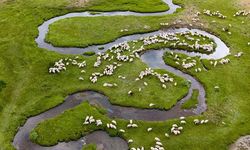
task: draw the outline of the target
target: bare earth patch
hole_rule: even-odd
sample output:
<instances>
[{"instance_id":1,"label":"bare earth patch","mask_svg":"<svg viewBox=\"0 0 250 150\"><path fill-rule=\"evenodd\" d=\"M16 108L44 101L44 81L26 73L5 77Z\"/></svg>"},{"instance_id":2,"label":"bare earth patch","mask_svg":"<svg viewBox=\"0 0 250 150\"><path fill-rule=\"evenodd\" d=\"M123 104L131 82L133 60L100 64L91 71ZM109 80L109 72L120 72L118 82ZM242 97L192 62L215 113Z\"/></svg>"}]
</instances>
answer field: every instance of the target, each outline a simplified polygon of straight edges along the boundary
<instances>
[{"instance_id":1,"label":"bare earth patch","mask_svg":"<svg viewBox=\"0 0 250 150\"><path fill-rule=\"evenodd\" d=\"M207 22L204 21L200 19L201 18L197 15L195 14L199 11L198 10L195 6L190 5L188 6L187 6L184 12L176 19L172 25L174 26L172 27L183 28L181 27L195 28L199 28L203 29L208 28L208 26Z\"/></svg>"},{"instance_id":2,"label":"bare earth patch","mask_svg":"<svg viewBox=\"0 0 250 150\"><path fill-rule=\"evenodd\" d=\"M88 4L90 0L70 0L72 1L70 5L70 7L84 7Z\"/></svg>"},{"instance_id":3,"label":"bare earth patch","mask_svg":"<svg viewBox=\"0 0 250 150\"><path fill-rule=\"evenodd\" d=\"M245 9L250 10L250 0L238 0L238 3L241 8Z\"/></svg>"},{"instance_id":4,"label":"bare earth patch","mask_svg":"<svg viewBox=\"0 0 250 150\"><path fill-rule=\"evenodd\" d=\"M250 150L250 135L246 136L245 136L238 139L235 143L230 146L230 150Z\"/></svg>"},{"instance_id":5,"label":"bare earth patch","mask_svg":"<svg viewBox=\"0 0 250 150\"><path fill-rule=\"evenodd\" d=\"M6 2L8 0L0 0L0 4Z\"/></svg>"}]
</instances>

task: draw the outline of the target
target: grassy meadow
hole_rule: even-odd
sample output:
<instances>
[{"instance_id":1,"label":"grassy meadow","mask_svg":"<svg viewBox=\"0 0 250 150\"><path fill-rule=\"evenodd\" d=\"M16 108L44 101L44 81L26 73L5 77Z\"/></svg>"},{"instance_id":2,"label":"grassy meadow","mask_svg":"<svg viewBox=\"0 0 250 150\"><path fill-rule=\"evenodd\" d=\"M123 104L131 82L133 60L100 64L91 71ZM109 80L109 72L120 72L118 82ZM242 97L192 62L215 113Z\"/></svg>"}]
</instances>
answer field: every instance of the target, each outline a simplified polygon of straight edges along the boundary
<instances>
[{"instance_id":1,"label":"grassy meadow","mask_svg":"<svg viewBox=\"0 0 250 150\"><path fill-rule=\"evenodd\" d=\"M91 45L104 44L113 41L119 37L136 33L143 33L147 32L154 31L160 28L160 24L159 22L161 17L151 17L119 16L113 17L79 17L71 18L60 20L52 24L49 28L49 32L46 37L46 41L53 44L54 46L65 47L86 47ZM122 31L127 29L129 31Z\"/></svg>"},{"instance_id":2,"label":"grassy meadow","mask_svg":"<svg viewBox=\"0 0 250 150\"><path fill-rule=\"evenodd\" d=\"M115 77L102 79L95 85L90 84L88 80L81 82L77 79L80 75L79 69L71 68L66 72L54 75L48 74L48 67L61 58L74 57L70 55L64 55L38 48L34 40L38 34L37 27L48 19L71 12L80 11L96 11L129 10L143 12L167 10L169 8L158 1L146 0L147 2L131 0L131 4L121 0L117 1L109 8L110 0L94 1L81 7L73 6L70 0L57 0L53 1L43 0L34 1L30 0L0 1L0 72L0 150L13 150L12 141L18 129L28 117L36 115L63 102L65 97L69 94L88 89L100 91L108 96L112 103L144 108L157 99L163 104L163 109L170 108L177 100L181 96L186 93L187 89L182 87L168 88L169 92L160 91L156 79L145 79L155 85L155 89L148 89L144 95L139 95L129 99L125 96L119 100L119 94L126 94L136 83L124 84ZM250 17L233 17L234 13L242 9L238 4L238 0L211 0L207 1L193 0L173 0L182 6L182 10L175 14L158 17L126 17L130 22L126 23L133 25L135 20L143 22L154 30L160 29L159 22L168 22L172 26L178 26L174 20L182 20L182 26L190 26L208 31L218 36L230 47L231 53L229 64L212 67L208 70L197 73L192 70L188 72L199 80L205 86L208 109L203 115L199 116L210 120L208 124L195 126L192 121L195 117L189 117L181 135L177 136L172 135L168 138L164 136L164 132L169 132L172 123L179 123L178 119L159 122L152 122L136 121L140 128L135 129L129 129L126 133L121 135L111 130L103 129L112 136L119 136L127 140L131 139L135 140L129 147L136 147L140 146L149 147L153 145L155 136L160 137L165 148L174 150L184 149L200 150L205 149L210 150L224 150L240 136L250 134L249 96L250 72L250 55L248 43L250 38ZM97 129L93 126L82 126L85 116L91 114L99 117L108 122L112 120L96 108L85 103L69 110L54 118L45 121L38 125L34 130L37 134L33 140L41 145L52 145L61 140L65 141L78 138ZM137 59L131 64L125 64L114 75L130 73L131 79L147 66ZM218 10L228 18L223 19L213 16L199 15L200 21L203 25L191 21L191 16L198 11L202 13L203 9ZM114 81L113 78L125 87L114 91L102 86L103 82ZM104 42L110 41L124 34L108 35ZM96 56L86 57L81 55L81 58L93 64ZM116 119L120 128L124 128L128 121ZM130 34L147 31L135 26ZM228 27L231 23L230 34L223 31L222 27ZM240 50L245 54L240 58L234 57ZM88 75L92 72L92 65L88 65ZM154 127L151 133L146 132L148 127ZM89 35L97 33L93 31L86 31ZM168 102L163 97L163 93L165 97L170 97ZM99 43L98 39L90 42ZM219 86L219 90L215 90L215 86ZM181 81L184 79L175 77ZM113 17L114 20L120 17ZM122 29L123 25L118 24ZM92 21L102 21L97 19ZM108 26L109 22L104 22ZM112 16L110 20L112 25Z\"/></svg>"}]
</instances>

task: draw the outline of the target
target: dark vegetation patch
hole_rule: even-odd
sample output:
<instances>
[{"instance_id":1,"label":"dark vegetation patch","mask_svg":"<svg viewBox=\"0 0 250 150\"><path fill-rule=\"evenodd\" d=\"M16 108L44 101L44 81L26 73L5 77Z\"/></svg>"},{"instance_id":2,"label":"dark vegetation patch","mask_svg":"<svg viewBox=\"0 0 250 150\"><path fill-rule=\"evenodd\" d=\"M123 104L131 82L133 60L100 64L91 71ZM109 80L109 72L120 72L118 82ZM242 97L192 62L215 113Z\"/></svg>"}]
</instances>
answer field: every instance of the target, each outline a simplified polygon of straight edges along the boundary
<instances>
[{"instance_id":1,"label":"dark vegetation patch","mask_svg":"<svg viewBox=\"0 0 250 150\"><path fill-rule=\"evenodd\" d=\"M91 51L86 51L88 52L84 52L83 55L87 56L91 56L95 55L95 52Z\"/></svg>"},{"instance_id":2,"label":"dark vegetation patch","mask_svg":"<svg viewBox=\"0 0 250 150\"><path fill-rule=\"evenodd\" d=\"M6 83L4 81L0 80L0 92L6 87Z\"/></svg>"},{"instance_id":3,"label":"dark vegetation patch","mask_svg":"<svg viewBox=\"0 0 250 150\"><path fill-rule=\"evenodd\" d=\"M89 145L84 145L82 149L83 150L96 150L97 148L98 147L94 144L87 144Z\"/></svg>"}]
</instances>

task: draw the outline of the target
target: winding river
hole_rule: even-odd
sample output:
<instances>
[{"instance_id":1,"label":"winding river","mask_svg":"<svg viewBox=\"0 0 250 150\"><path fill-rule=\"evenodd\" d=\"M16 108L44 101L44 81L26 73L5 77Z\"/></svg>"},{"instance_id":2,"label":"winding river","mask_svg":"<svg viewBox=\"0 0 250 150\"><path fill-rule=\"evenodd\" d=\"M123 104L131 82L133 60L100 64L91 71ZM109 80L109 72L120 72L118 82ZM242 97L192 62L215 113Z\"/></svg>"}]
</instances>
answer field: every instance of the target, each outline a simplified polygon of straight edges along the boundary
<instances>
[{"instance_id":1,"label":"winding river","mask_svg":"<svg viewBox=\"0 0 250 150\"><path fill-rule=\"evenodd\" d=\"M79 105L83 101L88 100L90 104L97 104L108 110L108 117L115 117L125 119L152 121L162 121L173 118L177 118L181 116L187 116L198 115L202 113L206 110L205 93L204 87L193 77L165 64L162 58L165 51L170 49L162 49L160 50L154 50L148 51L141 55L141 60L150 67L164 69L191 82L191 85L188 94L182 99L178 101L176 105L169 110L147 109L142 109L112 105L109 101L108 97L100 93L93 91L85 91L72 94L67 97L64 102L56 107L51 109L36 116L29 118L26 122L23 127L20 127L14 139L13 144L17 150L80 150L83 144L95 143L99 149L110 150L127 150L128 146L126 141L118 137L110 137L105 131L96 131L76 141L72 141L67 143L63 142L51 147L44 147L31 142L29 139L29 134L32 129L35 128L38 123L49 118L52 118L58 115L64 111ZM56 17L44 22L38 29L39 31L39 35L36 40L39 47L65 54L82 54L83 52L91 50L97 52L99 47L104 47L104 51L107 50L114 45L126 41L130 41L164 32L175 32L186 31L197 32L212 38L217 45L215 52L209 55L192 52L187 52L179 50L172 50L179 53L184 53L190 56L199 56L206 59L219 59L225 57L230 53L228 48L225 43L215 36L204 31L196 29L186 29L188 28L162 30L154 32L142 34L138 34L121 37L114 41L107 44L90 46L85 48L65 48L57 47L45 42L45 37L48 32L50 24L62 19L74 17L86 17L109 16L125 15L144 16L150 16L172 14L180 7L172 3L172 0L162 0L171 7L168 11L156 13L140 13L125 11L127 12L104 12L93 15L88 12L78 13L70 13L62 16ZM198 101L199 101L197 108L188 110L181 109L181 105L191 97L193 89L198 89L199 91Z\"/></svg>"}]
</instances>

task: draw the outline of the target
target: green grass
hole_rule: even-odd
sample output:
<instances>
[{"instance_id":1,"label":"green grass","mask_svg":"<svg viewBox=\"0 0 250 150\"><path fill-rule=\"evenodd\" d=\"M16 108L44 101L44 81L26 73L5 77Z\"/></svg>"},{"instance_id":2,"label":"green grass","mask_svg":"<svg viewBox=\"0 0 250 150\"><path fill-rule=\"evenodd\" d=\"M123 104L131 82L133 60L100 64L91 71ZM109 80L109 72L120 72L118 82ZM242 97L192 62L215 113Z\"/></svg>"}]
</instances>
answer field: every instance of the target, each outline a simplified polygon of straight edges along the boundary
<instances>
[{"instance_id":1,"label":"green grass","mask_svg":"<svg viewBox=\"0 0 250 150\"><path fill-rule=\"evenodd\" d=\"M98 91L102 92L110 98L111 103L119 105L128 106L133 106L143 108L148 108L150 103L154 103L157 99L157 104L153 107L163 109L169 109L188 92L188 86L184 83L187 82L183 79L163 70L156 71L162 74L168 73L170 77L174 77L174 81L178 83L178 85L174 87L173 83L166 83L168 89L163 89L159 80L155 77L149 76L139 81L135 81L141 71L145 70L147 66L138 59L137 59L132 63L122 63L122 67L116 69L113 76L104 76L98 79L98 82L94 84L91 83L89 79L92 73L97 72L103 72L105 66L110 64L114 61L103 61L102 65L98 68L94 68L93 65L96 60L97 56L89 57L82 56L77 60L80 62L85 60L87 63L87 67L83 68L87 73L81 73L81 69L77 67L69 66L66 71L59 74L47 76L60 82L66 80L72 84L75 84L79 86L72 85L71 89L77 88L70 93L72 93L75 91L79 91L82 89L86 89ZM103 83L115 83L119 86L110 88L108 87L103 87ZM119 79L118 76L121 75L126 76L126 80ZM128 93L130 90L134 92L134 96L129 96ZM85 80L81 82L77 79L82 76ZM144 86L143 82L147 82L150 86ZM142 88L143 92L138 92L138 88ZM162 97L158 97L159 94L164 96ZM140 101L137 100L140 99Z\"/></svg>"},{"instance_id":2,"label":"green grass","mask_svg":"<svg viewBox=\"0 0 250 150\"><path fill-rule=\"evenodd\" d=\"M78 79L79 75L79 70L73 71L67 74L55 76L54 77L48 74L48 68L50 64L59 59L66 56L38 48L34 40L38 33L37 27L45 21L55 16L61 15L78 9L65 9L59 1L51 3L44 0L35 2L27 0L28 1L19 1L11 2L1 5L0 8L1 28L5 28L7 30L1 30L0 50L2 54L0 58L0 69L2 70L0 73L1 79L8 83L4 91L0 93L0 115L1 119L0 128L0 141L1 149L13 149L11 142L19 126L21 126L28 117L35 115L59 104L63 102L64 98L69 94L78 91L86 89L91 89L101 91L112 98L117 99L119 96L118 91L116 96L112 97L114 93L112 89L105 89L102 87L102 83L90 86L84 83L80 84ZM150 88L146 95L151 95L151 98L148 102L147 99L138 103L137 100L137 106L141 103L145 103L144 107L148 107L148 103L154 100L155 95L150 93ZM179 96L162 91L168 95L173 95L173 97L167 101L175 100L171 104L164 100L167 105L165 108L169 107L175 103ZM141 69L145 69L145 65L138 61L136 67L140 66ZM180 88L181 93L186 93L186 89ZM126 105L133 104L132 101L127 101ZM124 89L124 94L127 93L127 89ZM134 102L140 96L139 96L134 98ZM126 101L126 98L125 98L119 102ZM135 68L131 70L139 71ZM73 77L68 80L69 76ZM131 87L134 85L129 85L127 86ZM30 19L35 17L37 19ZM130 69L129 65L126 66ZM19 10L23 10L20 13Z\"/></svg>"},{"instance_id":3,"label":"green grass","mask_svg":"<svg viewBox=\"0 0 250 150\"><path fill-rule=\"evenodd\" d=\"M85 52L82 54L86 56L91 56L95 55L95 52L89 51Z\"/></svg>"},{"instance_id":4,"label":"green grass","mask_svg":"<svg viewBox=\"0 0 250 150\"><path fill-rule=\"evenodd\" d=\"M198 103L198 99L199 91L195 89L195 91L194 89L191 97L189 100L188 100L182 105L182 109L187 109L196 108L196 106Z\"/></svg>"},{"instance_id":5,"label":"green grass","mask_svg":"<svg viewBox=\"0 0 250 150\"><path fill-rule=\"evenodd\" d=\"M164 62L167 64L171 65L173 67L177 68L177 69L187 73L195 76L197 73L196 74L195 69L200 68L203 70L201 71L205 71L203 65L204 64L200 62L206 61L205 60L204 59L202 60L201 61L199 57L190 57L184 54L179 53L175 53L165 52L163 58ZM182 65L183 60L186 60L185 63L189 63L195 61L196 61L196 66L193 67L188 69L185 69ZM190 58L192 59L188 59L188 57ZM210 60L206 60L207 62L208 61ZM177 57L177 58L174 57L178 56Z\"/></svg>"},{"instance_id":6,"label":"green grass","mask_svg":"<svg viewBox=\"0 0 250 150\"><path fill-rule=\"evenodd\" d=\"M105 49L103 48L105 47L98 47L98 51L99 49L100 51Z\"/></svg>"},{"instance_id":7,"label":"green grass","mask_svg":"<svg viewBox=\"0 0 250 150\"><path fill-rule=\"evenodd\" d=\"M91 7L90 5L87 9L92 10L97 11L95 10L102 11L108 11L125 10L141 12L156 12L165 11L169 9L169 7L164 3L160 0L145 0L141 1L133 0L126 1L128 0L115 0L117 1L109 0L94 0L90 2Z\"/></svg>"},{"instance_id":8,"label":"green grass","mask_svg":"<svg viewBox=\"0 0 250 150\"><path fill-rule=\"evenodd\" d=\"M114 40L122 36L128 35L136 33L142 33L147 32L154 31L160 28L159 19L163 17L138 17L118 16L113 17L78 17L60 20L54 23L49 27L49 31L46 37L46 41L53 44L54 46L67 47L86 47L92 45L104 44ZM120 32L125 29L128 29L128 31Z\"/></svg>"},{"instance_id":9,"label":"green grass","mask_svg":"<svg viewBox=\"0 0 250 150\"><path fill-rule=\"evenodd\" d=\"M149 32L154 31L160 29L160 22L166 22L166 20L163 20L163 17L142 17L120 16L114 17L78 17L60 20L50 25L48 34L46 36L46 42L50 43L55 46L60 47L87 47L87 46L104 44L123 36L132 34ZM204 51L203 49L193 49L187 46L173 46L170 44L177 41L171 41L167 43L159 43L143 46L147 49L156 49L165 48L180 49L188 51L196 51L209 54L213 52ZM199 39L201 44L209 44L214 41L206 37L206 38L195 36L188 34L188 35L196 40ZM185 37L178 34L177 35L180 41L184 41L190 45L195 44L195 41L190 41ZM162 40L159 36L157 39Z\"/></svg>"},{"instance_id":10,"label":"green grass","mask_svg":"<svg viewBox=\"0 0 250 150\"><path fill-rule=\"evenodd\" d=\"M31 135L39 135L32 139L36 143L47 146L50 145L54 145L60 141L67 141L76 140L85 135L91 132L99 130L103 130L107 132L111 136L116 136L127 139L133 139L134 141L130 146L136 147L143 146L147 149L154 145L155 142L154 137L159 137L167 148L167 143L171 141L172 138L176 138L177 137L169 133L172 124L175 123L179 124L179 120L175 120L160 122L152 122L134 121L134 123L138 124L139 128L127 128L128 121L116 119L118 129L124 129L126 133L121 133L116 130L112 129L108 129L106 126L107 123L111 123L111 119L109 118L99 110L101 108L91 106L86 102L84 102L74 108L68 110L54 118L46 120L38 125L31 133ZM97 119L102 119L103 125L98 127L94 124L88 125L83 125L85 118L91 115ZM193 124L191 118L189 118L186 125L184 125L184 129L185 134L191 134L188 130L195 128L199 130L203 130L204 126L197 126ZM146 129L153 126L153 131L148 133ZM164 137L165 132L166 133L170 134L170 138ZM212 124L205 125L211 128ZM146 138L148 142L143 142ZM140 137L144 136L144 140Z\"/></svg>"},{"instance_id":11,"label":"green grass","mask_svg":"<svg viewBox=\"0 0 250 150\"><path fill-rule=\"evenodd\" d=\"M83 146L82 150L96 150L96 148L97 148L95 144L89 144L84 146Z\"/></svg>"},{"instance_id":12,"label":"green grass","mask_svg":"<svg viewBox=\"0 0 250 150\"><path fill-rule=\"evenodd\" d=\"M38 0L36 1L28 0L25 2L29 3L29 6L50 9L59 9L70 10L81 11L85 10L92 11L95 13L99 11L119 11L117 10L123 11L127 11L127 10L135 12L160 12L165 11L169 9L168 5L167 5L160 0L146 0L140 1L132 0L126 1L128 0L118 0L114 1L110 0L92 0L82 5L75 5L80 0L54 0L53 2L49 0Z\"/></svg>"},{"instance_id":13,"label":"green grass","mask_svg":"<svg viewBox=\"0 0 250 150\"><path fill-rule=\"evenodd\" d=\"M27 0L18 0L5 3L0 5L0 50L1 54L0 59L0 79L7 83L0 95L0 149L6 150L13 149L12 142L14 136L19 126L23 124L28 117L35 115L63 102L64 98L70 93L85 89L97 89L97 87L112 99L115 99L119 92L115 92L102 88L101 84L91 87L87 84L79 84L77 70L53 76L47 74L49 64L60 58L67 56L48 51L38 48L34 40L37 36L38 32L37 28L45 20L70 12L82 10L88 10L88 8L66 8L67 2L59 0L54 1L42 0L37 1ZM195 149L199 150L206 149L212 150L223 149L227 149L228 145L242 135L250 134L249 130L250 126L249 105L250 100L248 92L250 80L248 76L250 74L249 63L250 52L246 42L249 42L250 34L248 30L250 26L249 18L243 17L232 17L235 12L242 8L236 8L236 1L230 0L222 0L218 1L214 0L207 1L193 0L174 0L182 5L184 10L175 15L164 16L159 22L173 20L186 16L189 8L195 8L194 10L210 9L214 11L218 10L228 17L226 20L201 15L201 20L205 25L202 29L209 31L217 35L230 46L231 53L235 54L240 51L244 52L243 58L232 58L230 64L222 65L200 73L189 72L193 75L205 86L208 108L207 112L203 116L210 119L211 123L203 126L196 126L189 124L185 125L185 130L181 136L172 136L168 139L164 139L163 131L169 131L170 125L175 121L163 122L140 122L141 128L129 130L124 136L125 139L133 138L135 142L130 146L138 146L145 145L146 148L153 144L153 137L157 136L163 139L164 146L168 149ZM227 25L232 23L231 36L221 30ZM154 132L149 133L145 132L147 127L154 127ZM216 93L213 86L219 86L220 90ZM115 8L103 7L103 10L108 11ZM155 98L161 98L162 94L157 94ZM119 5L115 3L116 10L120 9ZM138 71L135 64L134 70ZM131 64L126 67L130 69ZM216 19L216 23L211 22ZM245 24L240 23L245 20ZM138 60L138 65L142 64ZM192 118L188 118L191 123ZM59 124L54 124L55 128ZM45 134L48 132L44 132L40 134ZM65 131L64 127L61 131ZM144 96L147 97L150 93ZM81 129L76 133L81 132ZM158 24L152 26L158 26Z\"/></svg>"},{"instance_id":14,"label":"green grass","mask_svg":"<svg viewBox=\"0 0 250 150\"><path fill-rule=\"evenodd\" d=\"M183 50L189 52L198 52L206 54L211 54L215 49L216 45L212 39L206 37L205 39L204 37L204 39L198 36L193 36L190 34L188 34L188 35L196 40L198 39L202 41L198 44L208 44L212 42L213 42L214 46L214 49L211 51L207 51L201 48L197 49L190 48L190 47L182 45L184 46L177 45L175 46L171 45L172 44L176 42L177 41L170 41L166 43L158 43L152 44L145 46L146 51L147 50L154 49L158 50L159 49L165 48L169 48L173 50L175 49L179 50ZM194 41L190 41L185 38L185 37L178 34L176 34L176 37L180 39L180 41L186 40L184 41L187 43L189 44L187 45L194 45L195 43ZM157 39L161 40L162 39L158 37Z\"/></svg>"},{"instance_id":15,"label":"green grass","mask_svg":"<svg viewBox=\"0 0 250 150\"><path fill-rule=\"evenodd\" d=\"M110 120L110 119L102 114L98 111L99 108L92 107L86 102L85 102L80 105L76 107L73 109L68 110L56 117L57 118L50 119L39 124L37 128L34 129L31 133L31 135L39 135L37 136L30 136L32 141L36 142L42 145L46 145L46 146L55 144L59 141L68 141L82 137L82 136L95 130L105 129L105 127L88 126L84 126L83 123L87 115L91 115L95 117L96 118L101 118L103 122L103 123L111 121ZM65 120L65 123L60 122ZM50 128L50 131L46 129ZM51 132L53 130L56 132ZM57 138L60 137L60 139Z\"/></svg>"},{"instance_id":16,"label":"green grass","mask_svg":"<svg viewBox=\"0 0 250 150\"><path fill-rule=\"evenodd\" d=\"M27 1L16 1L5 3L0 5L0 14L1 22L0 27L6 29L0 31L1 40L0 41L0 49L1 53L0 62L0 69L2 70L0 73L1 80L3 80L8 84L2 93L0 93L0 116L1 120L0 127L0 141L1 149L14 149L11 142L19 126L21 126L28 117L35 115L59 104L63 102L64 98L69 94L77 91L90 88L88 85L76 84L80 82L76 79L67 80L62 78L53 78L47 73L49 64L62 57L66 57L66 56L38 48L34 41L38 33L37 27L45 21L55 16L62 15L71 11L79 10L77 9L67 9L61 2L63 1L54 1L51 3L45 0L36 1L25 0ZM37 19L30 19L35 17ZM67 82L62 82L64 80Z\"/></svg>"}]
</instances>

